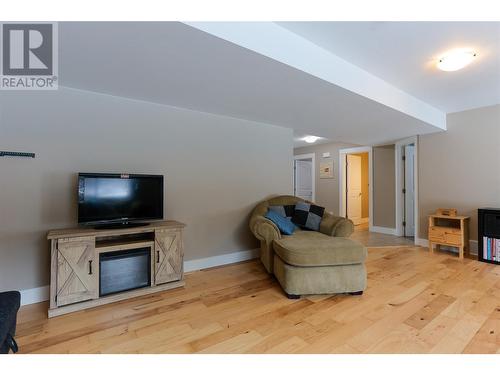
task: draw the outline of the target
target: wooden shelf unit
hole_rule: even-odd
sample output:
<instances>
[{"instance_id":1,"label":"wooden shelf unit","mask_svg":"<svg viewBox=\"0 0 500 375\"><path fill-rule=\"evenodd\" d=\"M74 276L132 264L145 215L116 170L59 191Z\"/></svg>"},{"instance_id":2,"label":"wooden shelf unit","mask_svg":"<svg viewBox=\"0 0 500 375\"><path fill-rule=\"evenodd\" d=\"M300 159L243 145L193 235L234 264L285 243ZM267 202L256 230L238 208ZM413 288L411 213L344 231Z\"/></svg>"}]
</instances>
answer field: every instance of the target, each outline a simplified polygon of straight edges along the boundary
<instances>
[{"instance_id":1,"label":"wooden shelf unit","mask_svg":"<svg viewBox=\"0 0 500 375\"><path fill-rule=\"evenodd\" d=\"M184 286L183 263L183 230L186 225L176 221L169 220L151 223L146 226L117 229L110 229L78 228L49 231L47 237L51 244L51 265L50 300L48 314L49 318L68 313L113 302L157 292ZM100 297L99 292L99 263L101 253L120 251L124 251L139 248L149 248L151 263L151 281L150 286Z\"/></svg>"},{"instance_id":2,"label":"wooden shelf unit","mask_svg":"<svg viewBox=\"0 0 500 375\"><path fill-rule=\"evenodd\" d=\"M446 246L457 247L459 251L459 258L464 259L464 252L469 253L469 217L465 216L451 216L439 214L435 214L433 215L429 215L428 239L430 252L433 253L434 249L434 245L436 245L437 250L440 250L440 245Z\"/></svg>"},{"instance_id":3,"label":"wooden shelf unit","mask_svg":"<svg viewBox=\"0 0 500 375\"><path fill-rule=\"evenodd\" d=\"M478 210L478 261L494 264L500 264L500 261L485 259L484 254L484 243L483 237L486 237L500 240L500 208L482 208Z\"/></svg>"}]
</instances>

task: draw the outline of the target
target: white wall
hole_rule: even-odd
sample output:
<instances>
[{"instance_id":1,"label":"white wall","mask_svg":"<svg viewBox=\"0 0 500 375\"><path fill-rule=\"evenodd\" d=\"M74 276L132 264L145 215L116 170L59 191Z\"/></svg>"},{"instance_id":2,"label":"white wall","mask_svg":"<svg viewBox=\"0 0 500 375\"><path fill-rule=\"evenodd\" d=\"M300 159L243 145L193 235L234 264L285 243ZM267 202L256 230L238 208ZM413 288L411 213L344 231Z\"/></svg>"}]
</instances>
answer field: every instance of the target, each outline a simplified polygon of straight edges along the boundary
<instances>
[{"instance_id":1,"label":"white wall","mask_svg":"<svg viewBox=\"0 0 500 375\"><path fill-rule=\"evenodd\" d=\"M448 130L445 132L419 136L419 182L420 238L427 238L428 226L428 215L435 212L436 208L457 208L460 215L472 216L469 227L471 240L477 240L477 209L483 207L500 207L500 104L451 114L447 118Z\"/></svg>"},{"instance_id":2,"label":"white wall","mask_svg":"<svg viewBox=\"0 0 500 375\"><path fill-rule=\"evenodd\" d=\"M81 172L119 172L165 174L165 217L186 222L185 259L191 260L251 249L258 245L248 230L248 215L257 202L273 194L292 194L292 167L293 139L291 130L280 127L88 92L62 88L53 92L5 92L0 94L0 149L36 152L36 159L0 158L0 290L32 288L48 284L49 254L46 231L53 228L76 226L76 173Z\"/></svg>"}]
</instances>

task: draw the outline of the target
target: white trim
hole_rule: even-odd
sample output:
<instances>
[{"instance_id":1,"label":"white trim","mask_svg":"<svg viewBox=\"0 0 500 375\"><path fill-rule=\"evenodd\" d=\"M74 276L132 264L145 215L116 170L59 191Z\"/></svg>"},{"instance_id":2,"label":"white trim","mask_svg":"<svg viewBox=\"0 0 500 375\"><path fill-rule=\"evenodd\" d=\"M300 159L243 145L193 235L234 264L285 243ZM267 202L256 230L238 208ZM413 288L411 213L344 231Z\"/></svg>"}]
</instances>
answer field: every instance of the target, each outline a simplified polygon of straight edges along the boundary
<instances>
[{"instance_id":1,"label":"white trim","mask_svg":"<svg viewBox=\"0 0 500 375\"><path fill-rule=\"evenodd\" d=\"M248 260L257 258L259 255L259 249L250 249L252 250L240 251L221 255L198 259L190 260L184 262L184 271L189 272L230 264Z\"/></svg>"},{"instance_id":2,"label":"white trim","mask_svg":"<svg viewBox=\"0 0 500 375\"><path fill-rule=\"evenodd\" d=\"M184 263L184 272L190 272L239 262L258 258L259 254L259 249L250 249L252 250L240 251L221 255L186 261ZM44 286L31 289L21 290L21 305L25 305L37 303L49 300L49 285Z\"/></svg>"},{"instance_id":3,"label":"white trim","mask_svg":"<svg viewBox=\"0 0 500 375\"><path fill-rule=\"evenodd\" d=\"M339 164L338 171L339 179L338 177L339 189L339 210L338 214L342 217L347 217L346 208L347 205L346 200L346 192L345 188L346 186L346 182L345 177L347 173L346 162L347 164L347 153L341 153L339 149Z\"/></svg>"},{"instance_id":4,"label":"white trim","mask_svg":"<svg viewBox=\"0 0 500 375\"><path fill-rule=\"evenodd\" d=\"M478 252L478 241L476 240L469 240L469 244L470 254L473 255L477 256ZM415 237L415 241L416 245L424 247L428 247L429 245L428 241L427 239L419 238ZM458 250L455 251L456 248L454 248L450 247L451 251L454 252L458 253Z\"/></svg>"},{"instance_id":5,"label":"white trim","mask_svg":"<svg viewBox=\"0 0 500 375\"><path fill-rule=\"evenodd\" d=\"M419 238L415 236L415 244L419 246L426 247L428 247L428 241L427 239Z\"/></svg>"},{"instance_id":6,"label":"white trim","mask_svg":"<svg viewBox=\"0 0 500 375\"><path fill-rule=\"evenodd\" d=\"M404 236L402 223L403 219L402 207L404 198L402 193L403 183L402 147L410 144L414 144L414 232L415 244L417 244L417 238L419 234L419 205L418 172L418 135L400 140L395 143L395 182L396 200L395 204L396 212L396 236Z\"/></svg>"},{"instance_id":7,"label":"white trim","mask_svg":"<svg viewBox=\"0 0 500 375\"><path fill-rule=\"evenodd\" d=\"M470 254L477 256L478 254L478 241L476 240L469 240L469 244Z\"/></svg>"},{"instance_id":8,"label":"white trim","mask_svg":"<svg viewBox=\"0 0 500 375\"><path fill-rule=\"evenodd\" d=\"M312 159L312 202L315 202L316 192L316 183L315 185L316 177L316 166L315 153L310 153L306 154L294 155L293 168L293 195L295 196L296 189L295 188L295 161L298 160L308 159Z\"/></svg>"},{"instance_id":9,"label":"white trim","mask_svg":"<svg viewBox=\"0 0 500 375\"><path fill-rule=\"evenodd\" d=\"M346 155L352 153L368 153L369 185L369 215L368 213L369 230L372 231L373 223L373 169L372 146L363 146L361 147L357 147L341 149L339 151L339 165L338 169L339 181L339 216L346 217L345 188L345 167Z\"/></svg>"},{"instance_id":10,"label":"white trim","mask_svg":"<svg viewBox=\"0 0 500 375\"><path fill-rule=\"evenodd\" d=\"M379 233L390 235L396 235L396 229L394 228L389 228L385 227L375 226L371 225L369 230L370 232L374 232Z\"/></svg>"},{"instance_id":11,"label":"white trim","mask_svg":"<svg viewBox=\"0 0 500 375\"><path fill-rule=\"evenodd\" d=\"M27 305L41 302L49 300L49 285L45 285L47 286L43 286L35 288L22 290L20 291L21 295L21 305Z\"/></svg>"}]
</instances>

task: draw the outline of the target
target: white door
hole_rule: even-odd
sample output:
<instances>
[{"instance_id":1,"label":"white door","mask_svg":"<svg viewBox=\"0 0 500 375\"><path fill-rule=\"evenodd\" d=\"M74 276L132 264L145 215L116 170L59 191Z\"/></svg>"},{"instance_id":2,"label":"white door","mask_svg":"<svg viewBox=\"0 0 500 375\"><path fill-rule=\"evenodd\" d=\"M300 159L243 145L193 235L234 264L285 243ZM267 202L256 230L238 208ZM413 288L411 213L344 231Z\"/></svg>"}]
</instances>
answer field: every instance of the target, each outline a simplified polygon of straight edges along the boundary
<instances>
[{"instance_id":1,"label":"white door","mask_svg":"<svg viewBox=\"0 0 500 375\"><path fill-rule=\"evenodd\" d=\"M346 187L347 195L347 217L356 225L361 224L362 214L362 178L361 176L362 160L361 156L346 154L347 164L347 189Z\"/></svg>"},{"instance_id":2,"label":"white door","mask_svg":"<svg viewBox=\"0 0 500 375\"><path fill-rule=\"evenodd\" d=\"M311 201L313 200L312 173L312 159L305 159L303 160L295 160L295 196Z\"/></svg>"},{"instance_id":3,"label":"white door","mask_svg":"<svg viewBox=\"0 0 500 375\"><path fill-rule=\"evenodd\" d=\"M404 145L404 154L405 158L404 163L404 171L405 169L404 177L404 187L405 191L404 196L404 220L406 225L404 227L404 236L409 237L414 237L414 229L415 225L414 220L414 145L412 144L410 145Z\"/></svg>"}]
</instances>

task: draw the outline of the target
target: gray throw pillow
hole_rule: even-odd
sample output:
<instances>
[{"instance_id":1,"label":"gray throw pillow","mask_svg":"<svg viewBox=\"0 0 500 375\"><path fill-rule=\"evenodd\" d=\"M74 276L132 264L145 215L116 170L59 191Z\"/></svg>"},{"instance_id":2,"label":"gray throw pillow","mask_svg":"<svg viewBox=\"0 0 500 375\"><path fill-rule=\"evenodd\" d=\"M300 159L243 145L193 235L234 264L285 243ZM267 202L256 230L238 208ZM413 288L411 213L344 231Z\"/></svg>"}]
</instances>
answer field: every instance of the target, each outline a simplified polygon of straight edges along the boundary
<instances>
[{"instance_id":1,"label":"gray throw pillow","mask_svg":"<svg viewBox=\"0 0 500 375\"><path fill-rule=\"evenodd\" d=\"M300 227L305 228L310 230L319 231L322 218L324 214L325 208L320 206L315 205L303 202L298 202L295 206L294 214L292 218L292 222Z\"/></svg>"}]
</instances>

